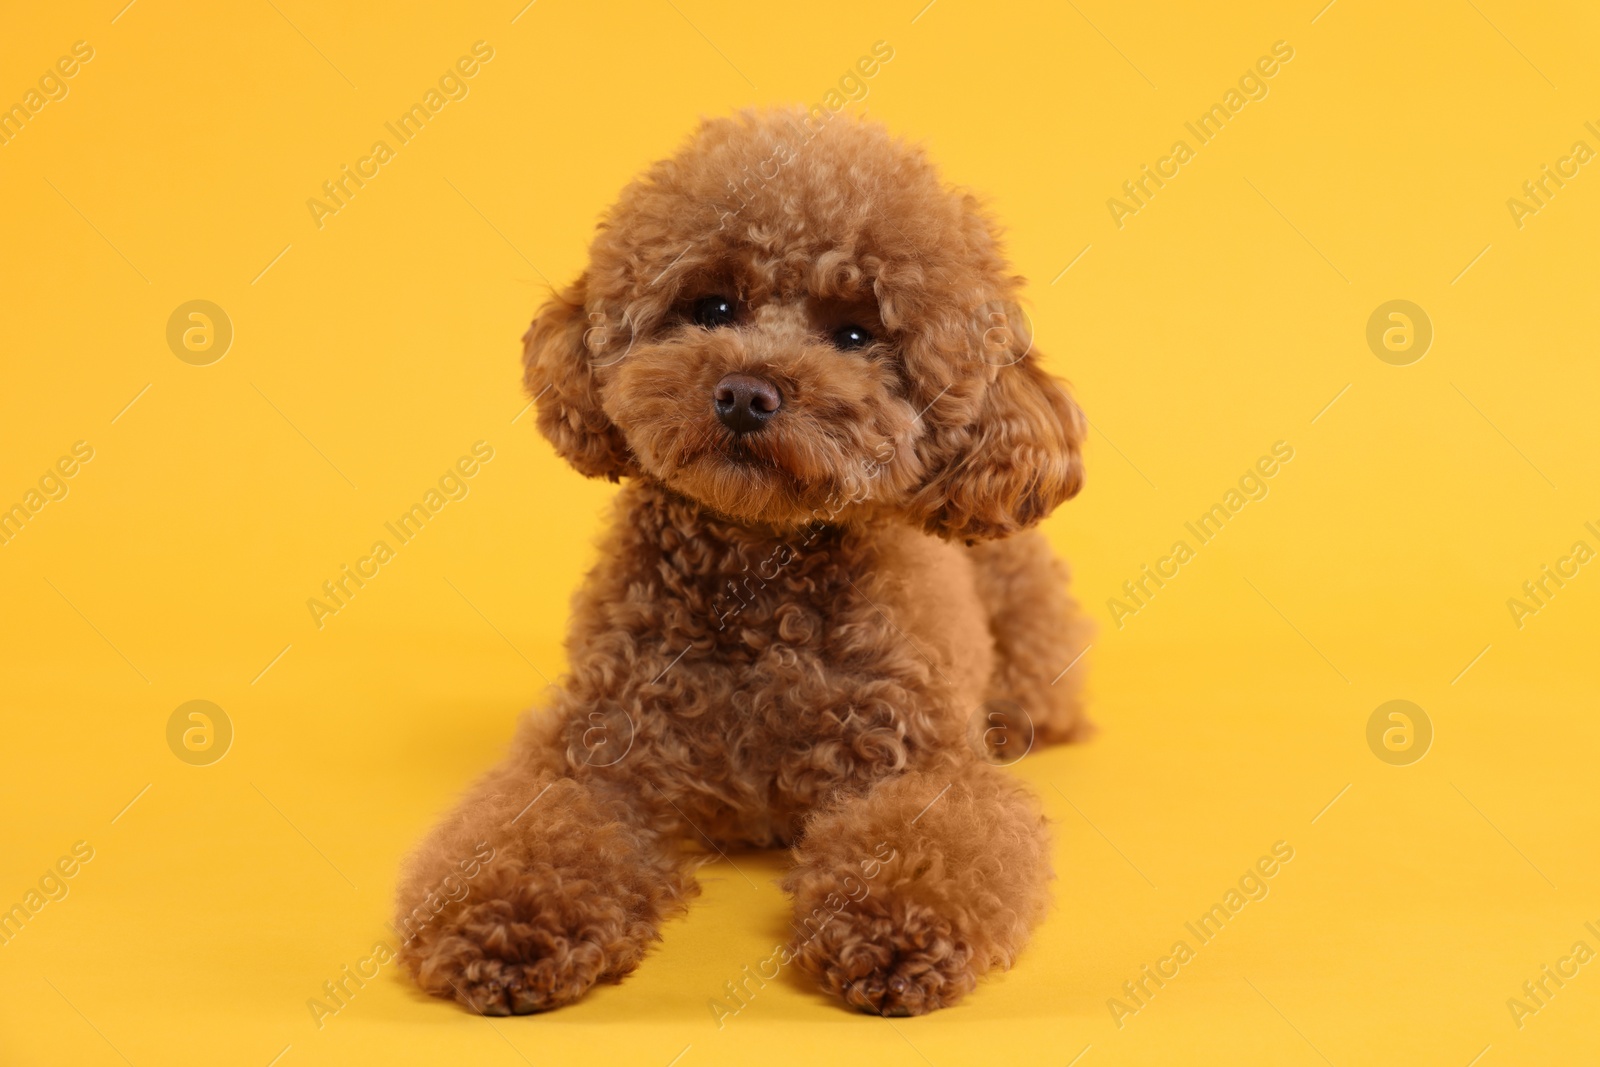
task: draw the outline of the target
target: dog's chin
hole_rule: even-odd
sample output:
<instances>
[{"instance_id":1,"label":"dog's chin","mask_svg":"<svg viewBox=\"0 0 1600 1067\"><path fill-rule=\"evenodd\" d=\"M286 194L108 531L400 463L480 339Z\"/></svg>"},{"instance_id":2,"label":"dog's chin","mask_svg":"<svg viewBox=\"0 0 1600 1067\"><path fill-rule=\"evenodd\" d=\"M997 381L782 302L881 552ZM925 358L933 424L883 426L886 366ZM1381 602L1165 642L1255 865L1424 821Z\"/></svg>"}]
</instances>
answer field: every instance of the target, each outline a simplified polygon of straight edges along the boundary
<instances>
[{"instance_id":1,"label":"dog's chin","mask_svg":"<svg viewBox=\"0 0 1600 1067\"><path fill-rule=\"evenodd\" d=\"M669 487L723 517L741 523L786 529L799 526L814 519L819 508L812 496L825 497L812 491L792 474L771 460L735 446L702 455L685 466L660 476Z\"/></svg>"}]
</instances>

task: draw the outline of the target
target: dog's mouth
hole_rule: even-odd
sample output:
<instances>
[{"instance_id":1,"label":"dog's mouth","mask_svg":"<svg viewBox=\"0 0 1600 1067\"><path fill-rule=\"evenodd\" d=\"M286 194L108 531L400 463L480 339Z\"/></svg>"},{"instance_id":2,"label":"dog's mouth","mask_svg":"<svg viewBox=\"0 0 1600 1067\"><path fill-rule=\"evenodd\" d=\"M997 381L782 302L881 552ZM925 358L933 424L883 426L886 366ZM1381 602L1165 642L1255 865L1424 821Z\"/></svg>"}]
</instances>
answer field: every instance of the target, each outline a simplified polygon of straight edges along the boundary
<instances>
[{"instance_id":1,"label":"dog's mouth","mask_svg":"<svg viewBox=\"0 0 1600 1067\"><path fill-rule=\"evenodd\" d=\"M775 441L764 440L764 436L740 435L712 443L698 458L702 469L731 473L743 480L763 486L797 501L806 496L808 487L806 479L785 461L785 452Z\"/></svg>"},{"instance_id":2,"label":"dog's mouth","mask_svg":"<svg viewBox=\"0 0 1600 1067\"><path fill-rule=\"evenodd\" d=\"M755 467L764 468L780 474L789 475L787 471L765 450L759 449L748 437L738 436L724 444L717 453L725 461L740 467Z\"/></svg>"},{"instance_id":3,"label":"dog's mouth","mask_svg":"<svg viewBox=\"0 0 1600 1067\"><path fill-rule=\"evenodd\" d=\"M754 433L735 434L716 424L684 428L686 434L666 463L659 464L655 473L672 488L730 518L786 525L806 520L828 498L831 481L826 470L808 469L807 457L814 467L820 459L814 444L808 451L805 441L790 440L783 427L774 424Z\"/></svg>"}]
</instances>

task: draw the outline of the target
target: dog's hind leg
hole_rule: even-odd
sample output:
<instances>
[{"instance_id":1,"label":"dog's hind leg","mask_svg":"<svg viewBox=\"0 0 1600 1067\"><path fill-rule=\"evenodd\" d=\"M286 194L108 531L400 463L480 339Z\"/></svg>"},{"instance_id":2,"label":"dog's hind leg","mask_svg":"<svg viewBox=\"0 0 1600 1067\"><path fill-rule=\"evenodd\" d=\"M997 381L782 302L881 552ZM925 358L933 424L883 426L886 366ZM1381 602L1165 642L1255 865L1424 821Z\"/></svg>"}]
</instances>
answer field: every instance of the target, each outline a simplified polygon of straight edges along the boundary
<instances>
[{"instance_id":1,"label":"dog's hind leg","mask_svg":"<svg viewBox=\"0 0 1600 1067\"><path fill-rule=\"evenodd\" d=\"M1082 740L1094 732L1083 706L1083 685L1087 667L1082 656L1091 643L1094 626L1069 593L1069 569L1055 555L1044 535L1035 529L1001 540L980 543L969 548L975 567L978 591L987 611L997 661L986 694L992 713L1006 715L1005 702L1018 704L1032 724L1034 740L1045 743ZM1016 723L993 735L1016 738Z\"/></svg>"}]
</instances>

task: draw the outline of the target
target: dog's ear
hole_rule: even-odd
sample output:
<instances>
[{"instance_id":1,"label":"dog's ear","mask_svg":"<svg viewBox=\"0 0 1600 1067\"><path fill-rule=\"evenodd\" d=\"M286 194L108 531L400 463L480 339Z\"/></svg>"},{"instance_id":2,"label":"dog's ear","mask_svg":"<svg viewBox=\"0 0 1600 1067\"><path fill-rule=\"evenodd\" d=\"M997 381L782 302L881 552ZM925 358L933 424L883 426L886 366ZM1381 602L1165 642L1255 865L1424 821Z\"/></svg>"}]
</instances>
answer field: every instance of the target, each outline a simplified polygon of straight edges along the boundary
<instances>
[{"instance_id":1,"label":"dog's ear","mask_svg":"<svg viewBox=\"0 0 1600 1067\"><path fill-rule=\"evenodd\" d=\"M594 370L605 347L605 325L591 323L586 313L587 275L553 297L538 313L524 337L525 388L536 403L538 427L560 455L583 475L613 480L636 469L623 436L602 409Z\"/></svg>"},{"instance_id":2,"label":"dog's ear","mask_svg":"<svg viewBox=\"0 0 1600 1067\"><path fill-rule=\"evenodd\" d=\"M1087 421L1063 385L1038 366L1036 354L1030 354L1011 364L991 368L974 423L966 428L966 442L918 493L912 507L930 532L953 540L974 541L1002 537L1034 525L1081 489L1083 478L1081 451Z\"/></svg>"}]
</instances>

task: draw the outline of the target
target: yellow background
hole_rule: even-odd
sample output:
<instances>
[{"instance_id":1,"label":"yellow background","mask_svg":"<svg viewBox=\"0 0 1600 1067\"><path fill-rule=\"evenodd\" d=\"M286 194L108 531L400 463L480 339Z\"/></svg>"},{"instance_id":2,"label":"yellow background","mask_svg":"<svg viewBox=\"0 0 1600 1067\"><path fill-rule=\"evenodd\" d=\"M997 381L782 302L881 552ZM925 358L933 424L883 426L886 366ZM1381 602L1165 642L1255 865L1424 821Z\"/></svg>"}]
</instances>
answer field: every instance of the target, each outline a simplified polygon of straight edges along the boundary
<instances>
[{"instance_id":1,"label":"yellow background","mask_svg":"<svg viewBox=\"0 0 1600 1067\"><path fill-rule=\"evenodd\" d=\"M32 1064L638 1063L971 1064L1001 1052L1050 1063L1553 1064L1600 1058L1600 963L1590 963L1519 1030L1505 1002L1600 924L1595 698L1600 566L1592 563L1518 629L1506 602L1600 523L1595 306L1600 164L1590 163L1519 230L1505 202L1600 124L1599 15L1589 4L1296 2L1235 4L731 4L705 0L367 5L357 12L294 0L105 3L14 6L0 31L0 104L18 100L79 39L96 54L0 153L6 253L0 260L0 504L10 506L80 439L96 454L1 553L0 906L10 907L79 839L96 855L0 954L0 1063ZM1046 523L1102 629L1086 661L1099 738L1021 762L1057 826L1057 906L1020 963L951 1011L892 1023L847 1013L786 973L719 1031L707 1002L783 937L782 856L741 855L703 870L704 895L633 977L549 1016L488 1021L416 994L389 966L319 1030L305 1003L384 935L398 860L465 783L500 755L516 717L561 670L564 617L613 487L582 481L536 436L518 388L518 337L545 291L578 273L596 216L640 167L673 150L698 117L758 102L819 102L879 39L895 50L855 107L928 144L950 178L988 195L1029 285L1039 347L1074 386L1093 423L1087 491ZM496 449L470 488L319 631L305 604L479 439ZM495 49L469 88L319 230L305 204L480 39ZM1120 1029L1107 1004L1280 839L1296 850L1270 888ZM1120 230L1105 203L1281 39L1295 50L1268 87ZM1296 456L1143 610L1116 627L1106 604L1280 439ZM1391 367L1366 346L1368 315L1392 298L1424 307L1436 336L1421 362ZM236 735L220 763L189 767L166 747L167 718L193 698L223 707ZM1436 734L1421 762L1390 767L1367 748L1367 717L1391 698L1422 706ZM166 346L167 317L192 298L224 307L236 336L219 363L191 367Z\"/></svg>"}]
</instances>

